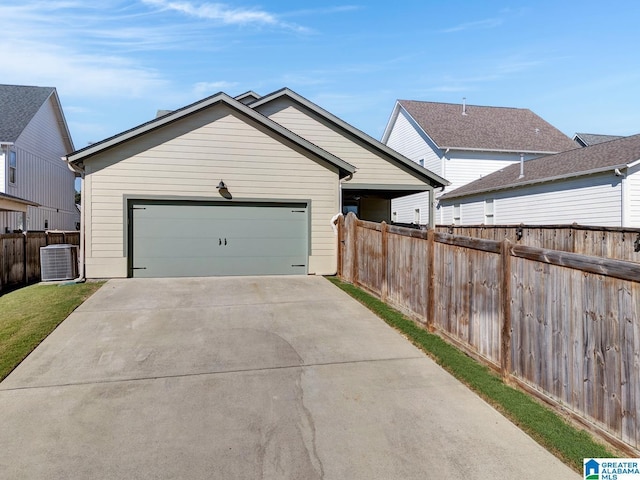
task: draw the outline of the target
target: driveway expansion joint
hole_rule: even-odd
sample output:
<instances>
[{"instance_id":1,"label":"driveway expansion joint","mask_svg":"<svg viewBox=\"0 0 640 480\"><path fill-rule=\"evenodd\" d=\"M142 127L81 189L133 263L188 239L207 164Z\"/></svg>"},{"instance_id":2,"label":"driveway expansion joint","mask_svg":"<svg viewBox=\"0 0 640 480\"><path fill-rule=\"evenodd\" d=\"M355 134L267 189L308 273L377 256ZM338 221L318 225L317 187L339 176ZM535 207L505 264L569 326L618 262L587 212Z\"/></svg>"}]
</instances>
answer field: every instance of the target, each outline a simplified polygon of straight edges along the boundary
<instances>
[{"instance_id":1,"label":"driveway expansion joint","mask_svg":"<svg viewBox=\"0 0 640 480\"><path fill-rule=\"evenodd\" d=\"M410 357L403 357L372 359L355 360L334 362L323 362L310 364L290 365L270 367L227 370L182 374L164 375L106 380L101 380L43 385L21 386L17 387L3 388L0 383L0 393L4 392L58 388L81 386L126 383L142 381L197 377L204 376L224 375L242 373L273 371L293 369L301 369L317 367L358 364L415 360L424 360L427 356L412 356Z\"/></svg>"}]
</instances>

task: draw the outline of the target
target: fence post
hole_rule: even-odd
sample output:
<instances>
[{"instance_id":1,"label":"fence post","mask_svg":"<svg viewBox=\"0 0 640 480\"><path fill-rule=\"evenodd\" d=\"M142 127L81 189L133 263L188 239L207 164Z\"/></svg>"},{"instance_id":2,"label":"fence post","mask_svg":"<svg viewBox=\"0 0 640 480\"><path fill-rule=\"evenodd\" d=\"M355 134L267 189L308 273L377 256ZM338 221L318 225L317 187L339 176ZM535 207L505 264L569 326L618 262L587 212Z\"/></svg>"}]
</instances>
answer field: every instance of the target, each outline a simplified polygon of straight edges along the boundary
<instances>
[{"instance_id":1,"label":"fence post","mask_svg":"<svg viewBox=\"0 0 640 480\"><path fill-rule=\"evenodd\" d=\"M435 229L430 228L427 233L427 300L426 325L429 332L434 332L435 328L434 326L435 308L435 260L434 256L435 250Z\"/></svg>"},{"instance_id":2,"label":"fence post","mask_svg":"<svg viewBox=\"0 0 640 480\"><path fill-rule=\"evenodd\" d=\"M501 271L502 311L502 320L503 322L501 334L501 374L504 381L508 383L511 373L511 330L512 326L511 319L511 303L512 299L511 290L511 242L505 238L501 245Z\"/></svg>"},{"instance_id":3,"label":"fence post","mask_svg":"<svg viewBox=\"0 0 640 480\"><path fill-rule=\"evenodd\" d=\"M23 282L26 286L29 282L28 272L27 249L27 232L23 232L22 237L22 243L23 265Z\"/></svg>"},{"instance_id":4,"label":"fence post","mask_svg":"<svg viewBox=\"0 0 640 480\"><path fill-rule=\"evenodd\" d=\"M357 231L358 221L357 217L353 214L351 214L350 223L350 230L349 235L351 255L351 284L358 286L358 252Z\"/></svg>"},{"instance_id":5,"label":"fence post","mask_svg":"<svg viewBox=\"0 0 640 480\"><path fill-rule=\"evenodd\" d=\"M388 294L388 227L387 223L383 221L381 224L381 292L381 301L386 302Z\"/></svg>"}]
</instances>

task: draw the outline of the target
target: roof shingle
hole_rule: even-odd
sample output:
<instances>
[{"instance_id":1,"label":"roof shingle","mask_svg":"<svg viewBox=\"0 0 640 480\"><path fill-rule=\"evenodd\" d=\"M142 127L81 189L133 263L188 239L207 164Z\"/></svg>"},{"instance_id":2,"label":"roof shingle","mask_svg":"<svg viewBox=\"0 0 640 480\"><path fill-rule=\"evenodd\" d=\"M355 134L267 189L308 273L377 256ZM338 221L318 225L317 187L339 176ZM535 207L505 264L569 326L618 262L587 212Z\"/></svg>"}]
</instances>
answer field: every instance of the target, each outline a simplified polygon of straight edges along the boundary
<instances>
[{"instance_id":1,"label":"roof shingle","mask_svg":"<svg viewBox=\"0 0 640 480\"><path fill-rule=\"evenodd\" d=\"M55 90L53 87L20 86L14 85L0 85L0 141L5 142L15 142L25 128L43 104Z\"/></svg>"},{"instance_id":2,"label":"roof shingle","mask_svg":"<svg viewBox=\"0 0 640 480\"><path fill-rule=\"evenodd\" d=\"M556 179L571 177L608 169L622 168L631 163L640 160L640 134L586 147L577 147L573 150L529 160L524 162L524 177L519 179L520 167L519 163L513 164L497 172L486 176L443 195L441 199L449 199L509 188Z\"/></svg>"},{"instance_id":3,"label":"roof shingle","mask_svg":"<svg viewBox=\"0 0 640 480\"><path fill-rule=\"evenodd\" d=\"M466 105L463 115L463 104L456 104L403 100L397 101L441 149L449 148L453 149L543 153L556 153L575 148L575 143L560 131L528 109Z\"/></svg>"}]
</instances>

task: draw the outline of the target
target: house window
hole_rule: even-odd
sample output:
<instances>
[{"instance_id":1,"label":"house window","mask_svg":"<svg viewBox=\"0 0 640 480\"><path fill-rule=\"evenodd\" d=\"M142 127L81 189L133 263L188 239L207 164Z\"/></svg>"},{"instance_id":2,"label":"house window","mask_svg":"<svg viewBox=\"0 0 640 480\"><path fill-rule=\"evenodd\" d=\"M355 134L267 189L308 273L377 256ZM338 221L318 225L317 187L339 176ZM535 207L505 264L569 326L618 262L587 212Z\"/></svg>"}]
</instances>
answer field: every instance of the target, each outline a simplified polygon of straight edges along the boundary
<instances>
[{"instance_id":1,"label":"house window","mask_svg":"<svg viewBox=\"0 0 640 480\"><path fill-rule=\"evenodd\" d=\"M453 222L456 226L461 224L461 208L460 204L454 204L453 211Z\"/></svg>"},{"instance_id":2,"label":"house window","mask_svg":"<svg viewBox=\"0 0 640 480\"><path fill-rule=\"evenodd\" d=\"M484 207L485 213L485 224L488 225L493 225L494 223L494 200L492 199L487 199L486 198Z\"/></svg>"},{"instance_id":3,"label":"house window","mask_svg":"<svg viewBox=\"0 0 640 480\"><path fill-rule=\"evenodd\" d=\"M16 183L17 159L16 154L16 152L12 150L10 151L9 152L9 183L14 184Z\"/></svg>"},{"instance_id":4,"label":"house window","mask_svg":"<svg viewBox=\"0 0 640 480\"><path fill-rule=\"evenodd\" d=\"M421 213L420 208L416 208L414 211L414 222L412 223L419 225L421 220Z\"/></svg>"}]
</instances>

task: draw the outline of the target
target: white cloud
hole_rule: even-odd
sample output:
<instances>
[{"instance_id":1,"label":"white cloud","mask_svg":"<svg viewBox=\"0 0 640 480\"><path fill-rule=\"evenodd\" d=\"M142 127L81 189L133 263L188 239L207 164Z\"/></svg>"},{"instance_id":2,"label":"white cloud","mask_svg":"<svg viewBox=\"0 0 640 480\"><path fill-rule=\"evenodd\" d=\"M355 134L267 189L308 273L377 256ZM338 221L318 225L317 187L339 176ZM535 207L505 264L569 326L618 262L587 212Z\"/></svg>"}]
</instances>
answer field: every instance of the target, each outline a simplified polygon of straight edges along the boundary
<instances>
[{"instance_id":1,"label":"white cloud","mask_svg":"<svg viewBox=\"0 0 640 480\"><path fill-rule=\"evenodd\" d=\"M488 29L495 28L503 24L503 20L499 18L491 18L488 19L471 22L460 24L456 26L442 30L443 33L451 33L469 30Z\"/></svg>"},{"instance_id":2,"label":"white cloud","mask_svg":"<svg viewBox=\"0 0 640 480\"><path fill-rule=\"evenodd\" d=\"M284 22L275 14L256 8L234 8L222 3L195 3L187 1L157 0L141 0L144 4L164 10L170 10L179 12L186 15L208 20L218 21L227 25L258 25L278 27L301 32L308 30L304 27Z\"/></svg>"}]
</instances>

